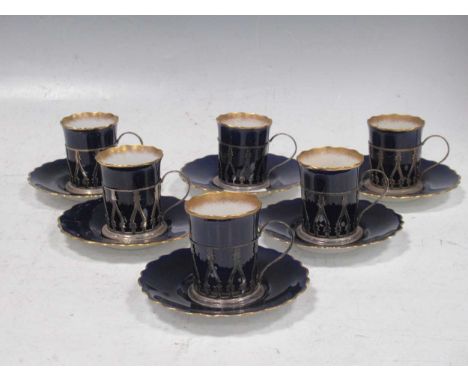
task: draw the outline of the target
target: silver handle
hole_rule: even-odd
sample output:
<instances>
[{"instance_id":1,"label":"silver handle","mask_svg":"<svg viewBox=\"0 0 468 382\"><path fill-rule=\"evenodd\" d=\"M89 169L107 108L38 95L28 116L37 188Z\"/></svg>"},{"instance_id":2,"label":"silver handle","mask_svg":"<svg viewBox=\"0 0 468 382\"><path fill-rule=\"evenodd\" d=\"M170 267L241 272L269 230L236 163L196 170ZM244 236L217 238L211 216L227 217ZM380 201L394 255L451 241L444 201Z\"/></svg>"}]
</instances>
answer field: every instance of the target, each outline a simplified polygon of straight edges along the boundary
<instances>
[{"instance_id":1,"label":"silver handle","mask_svg":"<svg viewBox=\"0 0 468 382\"><path fill-rule=\"evenodd\" d=\"M163 212L162 212L160 216L160 220L164 220L165 217L168 212L185 201L185 200L189 194L190 193L191 183L188 177L180 171L178 170L173 170L166 172L161 179L161 184L163 183L167 175L171 174L172 173L178 173L179 175L184 181L187 185L187 190L185 194L182 199L179 200L170 206Z\"/></svg>"},{"instance_id":2,"label":"silver handle","mask_svg":"<svg viewBox=\"0 0 468 382\"><path fill-rule=\"evenodd\" d=\"M364 175L363 175L359 184L359 189L361 189L365 178L369 173L374 172L380 173L385 181L386 186L383 193L375 200L369 205L361 211L357 218L357 225L359 225L362 218L365 213L377 203L386 195L389 190L389 180L385 173L383 171L376 169L370 169L366 171L365 170Z\"/></svg>"},{"instance_id":3,"label":"silver handle","mask_svg":"<svg viewBox=\"0 0 468 382\"><path fill-rule=\"evenodd\" d=\"M444 162L449 155L450 151L450 147L449 143L446 138L440 135L431 135L426 138L421 144L422 147L429 139L434 138L438 138L442 139L445 143L447 147L447 151L445 155L439 162L435 163L427 168L423 171L421 173L421 177L426 173L434 168Z\"/></svg>"},{"instance_id":4,"label":"silver handle","mask_svg":"<svg viewBox=\"0 0 468 382\"><path fill-rule=\"evenodd\" d=\"M126 135L131 135L135 136L139 140L141 145L143 145L143 141L141 137L137 134L133 132L129 131L123 133L117 138L116 143L118 144L121 138Z\"/></svg>"},{"instance_id":5,"label":"silver handle","mask_svg":"<svg viewBox=\"0 0 468 382\"><path fill-rule=\"evenodd\" d=\"M289 244L285 251L278 257L276 258L266 265L260 273L258 279L260 283L266 270L270 268L271 266L279 261L285 257L289 252L293 245L295 237L295 232L289 225L282 221L278 220L271 220L264 224L259 230L259 235L260 237L266 227L267 226L272 223L277 223L282 225L286 227L291 237Z\"/></svg>"},{"instance_id":6,"label":"silver handle","mask_svg":"<svg viewBox=\"0 0 468 382\"><path fill-rule=\"evenodd\" d=\"M270 143L276 138L279 136L285 136L289 138L290 138L294 145L294 150L291 156L285 160L278 164L274 166L268 171L267 175L267 179L269 179L272 172L278 168L284 165L288 162L293 159L297 151L297 144L295 140L291 135L284 133L277 133L269 140L269 144Z\"/></svg>"}]
</instances>

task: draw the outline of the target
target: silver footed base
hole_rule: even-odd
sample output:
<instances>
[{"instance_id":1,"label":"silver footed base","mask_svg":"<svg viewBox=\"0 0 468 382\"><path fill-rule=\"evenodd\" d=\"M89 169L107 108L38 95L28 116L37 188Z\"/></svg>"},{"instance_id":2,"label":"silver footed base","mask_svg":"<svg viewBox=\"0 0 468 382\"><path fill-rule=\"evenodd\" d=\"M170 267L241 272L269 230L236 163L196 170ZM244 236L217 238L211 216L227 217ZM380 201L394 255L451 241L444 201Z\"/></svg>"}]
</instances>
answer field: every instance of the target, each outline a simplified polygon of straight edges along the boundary
<instances>
[{"instance_id":1,"label":"silver footed base","mask_svg":"<svg viewBox=\"0 0 468 382\"><path fill-rule=\"evenodd\" d=\"M267 191L267 189L270 185L268 180L263 183L254 185L238 185L228 184L220 180L218 176L215 176L212 181L214 185L222 189L227 191L242 192L262 192Z\"/></svg>"},{"instance_id":2,"label":"silver footed base","mask_svg":"<svg viewBox=\"0 0 468 382\"><path fill-rule=\"evenodd\" d=\"M162 222L155 228L149 231L142 233L137 233L133 234L129 233L117 232L110 229L107 224L103 226L102 231L102 235L106 237L121 243L126 244L142 244L147 243L151 241L155 238L161 236L168 228L166 223Z\"/></svg>"},{"instance_id":3,"label":"silver footed base","mask_svg":"<svg viewBox=\"0 0 468 382\"><path fill-rule=\"evenodd\" d=\"M255 302L263 297L265 293L265 289L263 285L259 284L257 288L250 293L246 295L233 298L216 298L208 297L203 295L198 292L193 283L188 290L188 295L191 300L197 304L211 308L230 308L232 309L244 307L251 304Z\"/></svg>"},{"instance_id":4,"label":"silver footed base","mask_svg":"<svg viewBox=\"0 0 468 382\"><path fill-rule=\"evenodd\" d=\"M307 242L313 244L326 247L329 246L342 246L358 241L362 237L363 233L363 229L359 226L357 228L352 234L346 236L340 237L331 237L327 238L314 236L305 231L302 222L296 229L296 233L298 237Z\"/></svg>"},{"instance_id":5,"label":"silver footed base","mask_svg":"<svg viewBox=\"0 0 468 382\"><path fill-rule=\"evenodd\" d=\"M90 188L78 187L72 184L69 180L65 185L65 189L69 192L73 194L80 195L98 195L102 194L102 187L94 187Z\"/></svg>"}]
</instances>

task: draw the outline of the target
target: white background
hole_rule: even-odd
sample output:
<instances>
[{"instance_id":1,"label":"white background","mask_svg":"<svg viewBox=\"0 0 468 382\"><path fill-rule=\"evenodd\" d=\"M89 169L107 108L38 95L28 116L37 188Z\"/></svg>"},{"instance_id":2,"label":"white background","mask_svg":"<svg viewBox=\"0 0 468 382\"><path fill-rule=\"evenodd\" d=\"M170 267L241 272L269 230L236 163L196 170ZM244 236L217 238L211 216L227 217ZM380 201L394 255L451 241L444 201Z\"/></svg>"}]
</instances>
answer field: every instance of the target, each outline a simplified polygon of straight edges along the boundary
<instances>
[{"instance_id":1,"label":"white background","mask_svg":"<svg viewBox=\"0 0 468 382\"><path fill-rule=\"evenodd\" d=\"M27 173L42 163L64 156L63 135L58 121L69 113L91 110L110 111L120 116L119 131L134 130L165 151L162 171L179 168L188 161L217 151L215 117L223 112L243 110L266 114L274 118L273 132L285 131L297 137L301 149L331 144L351 147L367 152L367 118L375 114L396 112L420 115L426 120L425 135L437 133L447 136L453 147L447 164L466 177L468 81L468 18L354 18L234 18L0 18L0 124L2 131L0 250L0 364L466 364L468 360L468 241L466 233L467 208L463 186L444 196L412 203L388 204L404 215L404 231L383 244L345 252L293 252L311 271L311 287L290 306L255 316L220 319L187 316L150 303L135 282L146 263L187 242L132 253L90 246L65 238L56 227L56 218L73 203L41 194L26 184ZM423 150L426 157L434 160L442 155L442 144L432 142ZM182 187L174 180L165 192L181 195ZM265 204L298 195L294 192L265 199ZM290 148L277 142L271 151L286 154ZM273 240L264 240L264 244L277 246Z\"/></svg>"}]
</instances>

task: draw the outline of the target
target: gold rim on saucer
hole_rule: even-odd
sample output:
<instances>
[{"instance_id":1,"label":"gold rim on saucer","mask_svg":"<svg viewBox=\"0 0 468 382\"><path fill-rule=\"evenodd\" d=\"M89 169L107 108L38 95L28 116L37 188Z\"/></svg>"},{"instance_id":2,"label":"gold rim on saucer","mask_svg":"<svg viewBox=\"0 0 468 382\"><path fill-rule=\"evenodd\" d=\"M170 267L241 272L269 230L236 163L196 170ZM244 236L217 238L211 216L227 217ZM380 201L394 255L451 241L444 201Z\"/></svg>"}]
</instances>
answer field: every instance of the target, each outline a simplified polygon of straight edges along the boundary
<instances>
[{"instance_id":1,"label":"gold rim on saucer","mask_svg":"<svg viewBox=\"0 0 468 382\"><path fill-rule=\"evenodd\" d=\"M221 313L211 314L206 313L192 312L169 305L162 301L154 299L150 296L149 292L144 290L140 280L138 280L138 283L141 288L142 293L144 293L152 303L156 303L169 310L192 316L199 316L211 318L227 317L231 317L250 316L266 312L269 312L276 309L287 305L293 302L303 293L309 288L310 283L309 272L308 268L304 266L304 265L301 261L300 263L305 270L306 280L305 287L300 291L292 298L286 301L281 304L260 310L249 312L238 313L228 314Z\"/></svg>"}]
</instances>

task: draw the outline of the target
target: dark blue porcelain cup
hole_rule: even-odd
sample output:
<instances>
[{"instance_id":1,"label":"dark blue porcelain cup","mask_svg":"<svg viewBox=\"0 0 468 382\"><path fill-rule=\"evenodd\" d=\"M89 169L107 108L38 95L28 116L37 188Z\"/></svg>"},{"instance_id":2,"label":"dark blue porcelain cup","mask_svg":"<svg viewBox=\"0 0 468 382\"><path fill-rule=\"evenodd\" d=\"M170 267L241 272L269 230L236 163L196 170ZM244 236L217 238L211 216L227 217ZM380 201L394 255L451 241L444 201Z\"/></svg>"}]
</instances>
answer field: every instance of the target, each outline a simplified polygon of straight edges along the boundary
<instances>
[{"instance_id":1,"label":"dark blue porcelain cup","mask_svg":"<svg viewBox=\"0 0 468 382\"><path fill-rule=\"evenodd\" d=\"M283 222L271 221L259 229L259 214L261 207L261 201L254 195L222 191L224 192L210 192L196 196L185 202L185 208L190 220L190 236L193 261L193 283L189 290L189 297L195 302L202 305L212 307L239 307L247 305L263 297L265 289L262 282L264 272L288 253L292 245L294 237L294 231ZM271 223L286 225L291 235L291 240L288 247L280 256L260 270L257 263L258 240L265 226Z\"/></svg>"},{"instance_id":2,"label":"dark blue porcelain cup","mask_svg":"<svg viewBox=\"0 0 468 382\"><path fill-rule=\"evenodd\" d=\"M100 152L95 158L101 167L103 195L103 201L105 206L106 222L101 232L104 236L126 244L133 243L145 243L163 234L168 229L164 217L167 212L184 201L190 191L190 182L180 171L170 171L161 177L160 168L163 152L158 148L152 146L138 145L121 145ZM161 187L167 175L172 173L177 173L183 178L187 185L187 190L184 197L162 212L160 202L161 196Z\"/></svg>"},{"instance_id":3,"label":"dark blue porcelain cup","mask_svg":"<svg viewBox=\"0 0 468 382\"><path fill-rule=\"evenodd\" d=\"M268 187L271 173L292 159L296 153L297 147L294 138L285 133L279 133L270 138L269 136L272 120L264 115L240 112L235 112L221 115L217 117L219 150L218 165L218 176L213 179L213 183L219 187L230 191L254 190ZM279 136L286 136L293 142L294 148L292 155L288 158L267 171L267 159L270 143Z\"/></svg>"},{"instance_id":4,"label":"dark blue porcelain cup","mask_svg":"<svg viewBox=\"0 0 468 382\"><path fill-rule=\"evenodd\" d=\"M383 189L380 197L362 211L358 210L360 179L359 169L365 157L355 150L338 147L320 147L301 152L297 158L300 170L302 200L303 204L303 216L302 221L296 228L297 235L302 239L313 244L324 246L334 246L347 245L360 239L363 233L362 229L359 225L362 216L385 195L387 189ZM385 174L379 170L368 170L363 176L377 172L385 179Z\"/></svg>"},{"instance_id":5,"label":"dark blue porcelain cup","mask_svg":"<svg viewBox=\"0 0 468 382\"><path fill-rule=\"evenodd\" d=\"M110 113L94 112L85 112L73 114L63 118L61 121L65 137L65 143L68 167L69 167L70 179L65 187L70 193L86 195L101 193L101 176L98 165L95 158L99 152L117 144L117 138L116 134L118 121L118 117Z\"/></svg>"},{"instance_id":6,"label":"dark blue porcelain cup","mask_svg":"<svg viewBox=\"0 0 468 382\"><path fill-rule=\"evenodd\" d=\"M423 187L422 179L425 174L441 163L448 157L450 148L447 140L439 135L432 135L422 140L422 132L425 122L421 118L409 115L390 114L371 117L368 121L369 135L369 153L370 167L382 171L387 177L389 181L389 196L410 194L419 192ZM438 162L421 171L421 149L428 140L436 137L442 139L448 148L444 157ZM384 186L385 181L379 173L374 172L364 186L372 191L379 192Z\"/></svg>"}]
</instances>

